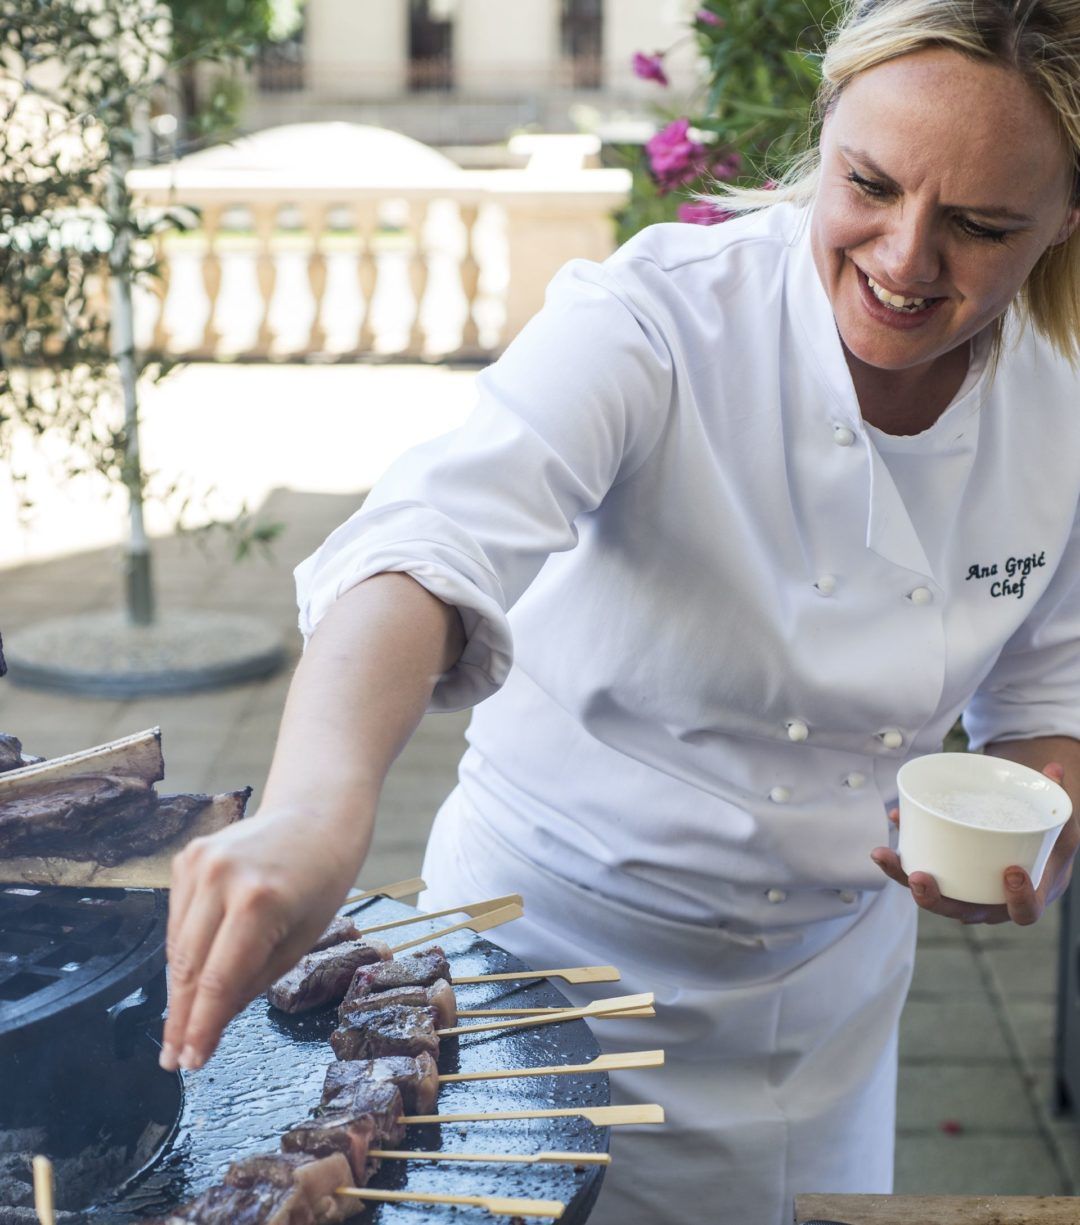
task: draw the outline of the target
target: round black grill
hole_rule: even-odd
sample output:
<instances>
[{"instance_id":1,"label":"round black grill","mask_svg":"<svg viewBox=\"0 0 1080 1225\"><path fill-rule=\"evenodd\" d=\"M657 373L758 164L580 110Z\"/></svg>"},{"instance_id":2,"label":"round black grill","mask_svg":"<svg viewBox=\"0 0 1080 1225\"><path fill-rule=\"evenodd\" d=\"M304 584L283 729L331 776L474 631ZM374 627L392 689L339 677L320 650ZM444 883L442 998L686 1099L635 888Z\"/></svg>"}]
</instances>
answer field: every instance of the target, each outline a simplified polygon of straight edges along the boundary
<instances>
[{"instance_id":1,"label":"round black grill","mask_svg":"<svg viewBox=\"0 0 1080 1225\"><path fill-rule=\"evenodd\" d=\"M152 980L164 967L164 939L167 916L167 895L156 891L47 889L0 887L0 1056L63 1031L70 1037L74 1025L90 1013L99 1014Z\"/></svg>"}]
</instances>

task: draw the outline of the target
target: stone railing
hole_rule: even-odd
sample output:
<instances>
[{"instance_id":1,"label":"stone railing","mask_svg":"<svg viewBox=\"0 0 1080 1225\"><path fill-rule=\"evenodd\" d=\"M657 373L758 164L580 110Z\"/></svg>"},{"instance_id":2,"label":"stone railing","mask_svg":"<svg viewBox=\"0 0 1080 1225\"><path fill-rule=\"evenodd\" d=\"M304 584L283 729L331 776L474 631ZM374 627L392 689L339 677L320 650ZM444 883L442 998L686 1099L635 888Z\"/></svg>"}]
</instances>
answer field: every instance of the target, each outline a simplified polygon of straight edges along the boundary
<instances>
[{"instance_id":1,"label":"stone railing","mask_svg":"<svg viewBox=\"0 0 1080 1225\"><path fill-rule=\"evenodd\" d=\"M340 159L319 158L317 166L261 164L249 151L234 164L191 157L168 166L131 172L128 185L146 207L190 207L198 216L196 229L160 239L158 292L139 301L139 344L165 354L196 359L344 359L373 355L419 358L482 358L500 351L542 304L545 287L559 266L574 257L602 260L614 249L613 210L626 200L629 172L589 167L596 150L588 137L523 137L514 150L530 158L523 169L463 170L434 154L421 169L373 172L370 157L360 164L343 147ZM314 130L356 125L304 125Z\"/></svg>"}]
</instances>

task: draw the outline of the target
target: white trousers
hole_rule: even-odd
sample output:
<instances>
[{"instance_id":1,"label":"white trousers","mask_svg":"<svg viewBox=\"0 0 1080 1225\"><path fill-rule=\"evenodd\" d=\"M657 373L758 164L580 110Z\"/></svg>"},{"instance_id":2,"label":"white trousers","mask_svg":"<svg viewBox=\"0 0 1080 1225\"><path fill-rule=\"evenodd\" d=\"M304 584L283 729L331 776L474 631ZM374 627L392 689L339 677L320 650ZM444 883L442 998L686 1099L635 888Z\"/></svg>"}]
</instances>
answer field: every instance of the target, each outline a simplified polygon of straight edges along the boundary
<instances>
[{"instance_id":1,"label":"white trousers","mask_svg":"<svg viewBox=\"0 0 1080 1225\"><path fill-rule=\"evenodd\" d=\"M890 884L850 917L755 936L649 916L564 881L551 867L533 864L504 842L469 806L458 788L438 812L423 866L426 910L518 891L524 897L526 916L492 933L495 941L536 968L613 963L622 971L621 983L559 988L576 1001L651 990L656 996L656 1018L592 1024L604 1052L665 1048L665 1067L611 1073L612 1102L660 1102L667 1112L665 1125L612 1129L612 1157L591 1225L790 1225L797 1192L888 1193L892 1188L898 1019L911 977L917 910L906 891Z\"/></svg>"}]
</instances>

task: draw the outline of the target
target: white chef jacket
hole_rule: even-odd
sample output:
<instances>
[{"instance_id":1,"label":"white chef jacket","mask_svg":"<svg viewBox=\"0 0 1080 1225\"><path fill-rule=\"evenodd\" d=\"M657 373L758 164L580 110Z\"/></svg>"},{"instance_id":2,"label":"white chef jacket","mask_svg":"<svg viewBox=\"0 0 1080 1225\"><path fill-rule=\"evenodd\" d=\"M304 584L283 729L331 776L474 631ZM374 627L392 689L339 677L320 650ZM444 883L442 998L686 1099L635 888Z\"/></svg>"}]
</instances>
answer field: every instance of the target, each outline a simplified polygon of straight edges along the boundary
<instances>
[{"instance_id":1,"label":"white chef jacket","mask_svg":"<svg viewBox=\"0 0 1080 1225\"><path fill-rule=\"evenodd\" d=\"M393 466L357 513L296 571L304 637L341 593L377 571L404 571L461 612L468 641L460 662L438 683L432 707L445 710L477 703L460 782L471 808L529 861L556 866L569 882L668 919L762 931L850 914L886 883L868 853L886 840L897 769L907 758L934 751L961 710L975 746L1003 737L1080 736L1080 600L1076 514L1080 492L1080 399L1075 372L1030 330L1014 338L992 381L985 360L940 420L916 438L888 440L863 423L829 303L812 261L806 211L783 204L712 228L666 223L645 229L602 264L573 260L551 282L544 307L497 362L477 376L478 406L464 427L416 449Z\"/></svg>"}]
</instances>

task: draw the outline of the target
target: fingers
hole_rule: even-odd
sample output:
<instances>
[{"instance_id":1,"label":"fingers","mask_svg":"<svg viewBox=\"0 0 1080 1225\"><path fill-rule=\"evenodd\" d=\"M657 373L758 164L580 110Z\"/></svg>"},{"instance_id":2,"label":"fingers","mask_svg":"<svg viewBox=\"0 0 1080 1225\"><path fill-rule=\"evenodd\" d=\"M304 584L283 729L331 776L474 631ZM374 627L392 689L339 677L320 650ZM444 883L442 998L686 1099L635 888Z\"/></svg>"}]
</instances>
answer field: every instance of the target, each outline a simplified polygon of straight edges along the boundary
<instances>
[{"instance_id":1,"label":"fingers","mask_svg":"<svg viewBox=\"0 0 1080 1225\"><path fill-rule=\"evenodd\" d=\"M226 1025L257 993L272 981L268 966L276 947L277 932L265 921L269 905L261 889L251 889L224 917L198 977L196 991L191 995L179 1065L189 1069L201 1068L214 1052Z\"/></svg>"},{"instance_id":2,"label":"fingers","mask_svg":"<svg viewBox=\"0 0 1080 1225\"><path fill-rule=\"evenodd\" d=\"M1043 911L1043 903L1036 891L1027 872L1018 866L1013 866L1005 871L1004 878L1008 917L1015 923L1022 925L1030 925L1037 921Z\"/></svg>"},{"instance_id":3,"label":"fingers","mask_svg":"<svg viewBox=\"0 0 1080 1225\"><path fill-rule=\"evenodd\" d=\"M1049 762L1043 768L1042 773L1056 783L1062 784L1065 776L1065 770L1062 764L1055 762Z\"/></svg>"},{"instance_id":4,"label":"fingers","mask_svg":"<svg viewBox=\"0 0 1080 1225\"><path fill-rule=\"evenodd\" d=\"M206 879L202 870L203 848L193 842L174 862L173 879L178 883L179 907L171 897L166 949L169 966L169 1009L164 1031L160 1064L168 1071L176 1070L183 1048L187 1021L198 986L199 977L221 921L223 910L221 896L215 882Z\"/></svg>"},{"instance_id":5,"label":"fingers","mask_svg":"<svg viewBox=\"0 0 1080 1225\"><path fill-rule=\"evenodd\" d=\"M871 859L889 878L904 887L908 887L908 878L901 865L899 855L888 847L877 847L871 853Z\"/></svg>"}]
</instances>

